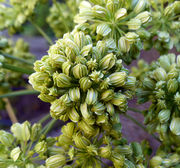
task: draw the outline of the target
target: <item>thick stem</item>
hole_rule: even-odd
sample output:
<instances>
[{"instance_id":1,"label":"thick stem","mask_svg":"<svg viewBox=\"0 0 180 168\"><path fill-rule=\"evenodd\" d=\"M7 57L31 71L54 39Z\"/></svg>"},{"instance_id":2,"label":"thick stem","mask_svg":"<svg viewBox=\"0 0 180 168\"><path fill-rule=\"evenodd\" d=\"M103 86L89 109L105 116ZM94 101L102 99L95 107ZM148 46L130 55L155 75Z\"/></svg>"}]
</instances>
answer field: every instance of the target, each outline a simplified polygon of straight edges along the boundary
<instances>
[{"instance_id":1,"label":"thick stem","mask_svg":"<svg viewBox=\"0 0 180 168\"><path fill-rule=\"evenodd\" d=\"M53 119L44 127L44 128L41 133L45 135L52 129L57 120Z\"/></svg>"},{"instance_id":2,"label":"thick stem","mask_svg":"<svg viewBox=\"0 0 180 168\"><path fill-rule=\"evenodd\" d=\"M5 98L3 99L6 104L5 107L9 116L9 117L13 124L18 122L17 118L16 117L13 109L10 102L7 98Z\"/></svg>"},{"instance_id":3,"label":"thick stem","mask_svg":"<svg viewBox=\"0 0 180 168\"><path fill-rule=\"evenodd\" d=\"M13 97L27 95L39 94L39 92L34 90L22 90L20 91L16 91L1 95L0 94L0 98L4 98Z\"/></svg>"},{"instance_id":4,"label":"thick stem","mask_svg":"<svg viewBox=\"0 0 180 168\"><path fill-rule=\"evenodd\" d=\"M43 117L43 118L38 121L39 124L41 124L50 118L50 114L48 112L48 114Z\"/></svg>"},{"instance_id":5,"label":"thick stem","mask_svg":"<svg viewBox=\"0 0 180 168\"><path fill-rule=\"evenodd\" d=\"M34 70L21 68L21 67L14 66L6 63L3 63L2 66L2 68L17 72L18 72L30 75L31 74L35 71Z\"/></svg>"},{"instance_id":6,"label":"thick stem","mask_svg":"<svg viewBox=\"0 0 180 168\"><path fill-rule=\"evenodd\" d=\"M63 14L59 5L58 5L56 0L53 0L53 2L56 6L62 18L62 21L64 25L67 32L69 32L70 31L68 26L67 25Z\"/></svg>"},{"instance_id":7,"label":"thick stem","mask_svg":"<svg viewBox=\"0 0 180 168\"><path fill-rule=\"evenodd\" d=\"M29 19L29 20L31 23L38 31L47 41L50 45L53 45L53 43L50 37L44 32L42 28L38 26L35 22L32 21L34 20Z\"/></svg>"},{"instance_id":8,"label":"thick stem","mask_svg":"<svg viewBox=\"0 0 180 168\"><path fill-rule=\"evenodd\" d=\"M131 116L125 113L123 113L124 116L132 121L137 125L142 128L145 132L149 133L146 127L139 122ZM157 136L153 134L151 134L157 141L161 142Z\"/></svg>"},{"instance_id":9,"label":"thick stem","mask_svg":"<svg viewBox=\"0 0 180 168\"><path fill-rule=\"evenodd\" d=\"M7 58L21 62L29 65L33 66L33 63L27 61L21 58L16 57L9 54L5 53L2 51L0 51L0 54Z\"/></svg>"}]
</instances>

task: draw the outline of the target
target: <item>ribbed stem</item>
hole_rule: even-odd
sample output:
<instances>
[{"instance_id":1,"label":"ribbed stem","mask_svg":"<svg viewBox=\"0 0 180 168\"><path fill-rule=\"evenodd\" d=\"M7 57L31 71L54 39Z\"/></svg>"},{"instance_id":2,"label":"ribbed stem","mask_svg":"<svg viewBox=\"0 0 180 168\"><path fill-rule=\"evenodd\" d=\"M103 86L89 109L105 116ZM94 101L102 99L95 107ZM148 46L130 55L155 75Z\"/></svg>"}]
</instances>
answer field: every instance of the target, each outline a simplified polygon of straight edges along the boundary
<instances>
[{"instance_id":1,"label":"ribbed stem","mask_svg":"<svg viewBox=\"0 0 180 168\"><path fill-rule=\"evenodd\" d=\"M22 90L20 91L15 91L5 94L0 95L0 98L4 98L13 97L27 95L39 94L39 92L34 90Z\"/></svg>"},{"instance_id":2,"label":"ribbed stem","mask_svg":"<svg viewBox=\"0 0 180 168\"><path fill-rule=\"evenodd\" d=\"M7 58L18 61L24 63L28 64L29 65L33 66L33 63L27 61L21 58L16 57L9 54L5 53L1 51L0 50L0 54Z\"/></svg>"},{"instance_id":3,"label":"ribbed stem","mask_svg":"<svg viewBox=\"0 0 180 168\"><path fill-rule=\"evenodd\" d=\"M2 68L17 72L23 73L24 74L28 74L29 75L33 73L35 71L32 69L26 69L19 67L15 66L5 63L3 63L2 66Z\"/></svg>"},{"instance_id":4,"label":"ribbed stem","mask_svg":"<svg viewBox=\"0 0 180 168\"><path fill-rule=\"evenodd\" d=\"M50 37L45 33L43 29L36 24L33 20L29 19L29 20L31 23L38 31L47 41L50 45L53 45L53 43Z\"/></svg>"},{"instance_id":5,"label":"ribbed stem","mask_svg":"<svg viewBox=\"0 0 180 168\"><path fill-rule=\"evenodd\" d=\"M39 124L41 124L50 118L50 114L48 112L48 114L43 117L43 118L38 121Z\"/></svg>"},{"instance_id":6,"label":"ribbed stem","mask_svg":"<svg viewBox=\"0 0 180 168\"><path fill-rule=\"evenodd\" d=\"M53 119L44 127L44 128L41 133L45 135L52 129L57 120Z\"/></svg>"}]
</instances>

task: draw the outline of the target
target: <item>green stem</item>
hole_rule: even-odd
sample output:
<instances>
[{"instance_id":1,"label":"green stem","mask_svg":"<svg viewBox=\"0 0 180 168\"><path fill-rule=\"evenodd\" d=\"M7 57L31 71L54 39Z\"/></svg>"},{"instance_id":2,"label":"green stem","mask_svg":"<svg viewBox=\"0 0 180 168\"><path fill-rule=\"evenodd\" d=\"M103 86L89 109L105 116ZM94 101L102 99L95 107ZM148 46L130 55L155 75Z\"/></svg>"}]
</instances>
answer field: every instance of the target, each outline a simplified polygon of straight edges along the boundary
<instances>
[{"instance_id":1,"label":"green stem","mask_svg":"<svg viewBox=\"0 0 180 168\"><path fill-rule=\"evenodd\" d=\"M128 110L130 111L137 112L142 114L142 111L138 109L129 107Z\"/></svg>"},{"instance_id":2,"label":"green stem","mask_svg":"<svg viewBox=\"0 0 180 168\"><path fill-rule=\"evenodd\" d=\"M41 132L41 134L42 134L46 135L53 127L57 120L54 119L50 121L44 128Z\"/></svg>"},{"instance_id":3,"label":"green stem","mask_svg":"<svg viewBox=\"0 0 180 168\"><path fill-rule=\"evenodd\" d=\"M20 91L15 91L5 94L0 95L0 98L4 98L13 97L27 95L39 94L39 92L34 90L22 90Z\"/></svg>"},{"instance_id":4,"label":"green stem","mask_svg":"<svg viewBox=\"0 0 180 168\"><path fill-rule=\"evenodd\" d=\"M29 65L33 66L33 63L27 61L21 58L16 57L3 52L4 51L0 51L0 54L7 58L18 61L24 63L28 64Z\"/></svg>"},{"instance_id":5,"label":"green stem","mask_svg":"<svg viewBox=\"0 0 180 168\"><path fill-rule=\"evenodd\" d=\"M30 75L31 74L35 71L32 69L26 69L19 67L15 66L5 63L3 63L2 66L2 68L17 72L18 72Z\"/></svg>"},{"instance_id":6,"label":"green stem","mask_svg":"<svg viewBox=\"0 0 180 168\"><path fill-rule=\"evenodd\" d=\"M53 45L53 43L50 37L44 32L42 28L37 25L33 20L29 19L29 20L31 23L38 31L47 41L50 45Z\"/></svg>"},{"instance_id":7,"label":"green stem","mask_svg":"<svg viewBox=\"0 0 180 168\"><path fill-rule=\"evenodd\" d=\"M48 112L48 114L43 117L43 118L38 121L39 124L41 124L50 118L50 114Z\"/></svg>"},{"instance_id":8,"label":"green stem","mask_svg":"<svg viewBox=\"0 0 180 168\"><path fill-rule=\"evenodd\" d=\"M137 125L142 128L145 132L149 133L146 127L139 122L135 119L129 115L125 113L123 113L124 116L132 121ZM153 134L151 134L157 141L161 142L157 136Z\"/></svg>"},{"instance_id":9,"label":"green stem","mask_svg":"<svg viewBox=\"0 0 180 168\"><path fill-rule=\"evenodd\" d=\"M70 31L68 25L67 25L63 14L59 5L58 5L56 0L53 0L53 2L56 6L62 18L62 21L64 25L67 32L69 32Z\"/></svg>"}]
</instances>

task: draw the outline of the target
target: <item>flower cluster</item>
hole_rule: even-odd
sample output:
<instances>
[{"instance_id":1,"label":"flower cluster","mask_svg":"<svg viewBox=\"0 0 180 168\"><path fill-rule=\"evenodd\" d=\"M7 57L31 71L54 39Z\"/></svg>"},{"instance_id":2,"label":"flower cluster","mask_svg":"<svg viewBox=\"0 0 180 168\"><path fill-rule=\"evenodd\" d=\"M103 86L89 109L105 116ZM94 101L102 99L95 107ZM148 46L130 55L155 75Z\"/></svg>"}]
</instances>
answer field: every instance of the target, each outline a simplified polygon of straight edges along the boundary
<instances>
[{"instance_id":1,"label":"flower cluster","mask_svg":"<svg viewBox=\"0 0 180 168\"><path fill-rule=\"evenodd\" d=\"M32 15L34 13L34 9L39 1L37 0L25 0L27 1L19 0L11 0L8 2L4 1L4 3L1 3L0 6L0 30L7 29L8 29L11 34L15 33L16 31L17 30L21 28L22 24L26 22ZM40 2L43 1L45 0L40 0Z\"/></svg>"},{"instance_id":2,"label":"flower cluster","mask_svg":"<svg viewBox=\"0 0 180 168\"><path fill-rule=\"evenodd\" d=\"M123 67L122 60L118 59L114 54L110 52L110 41L99 41L96 46L93 46L90 36L86 35L81 32L75 32L73 33L64 35L63 39L58 40L56 44L50 47L48 56L44 56L40 61L36 61L34 65L35 73L30 76L30 82L35 89L41 92L39 98L44 101L51 103L51 113L52 117L66 121L69 119L75 122L83 120L91 124L101 124L108 123L110 118L114 115L116 110L121 112L125 112L127 108L127 99L131 97L134 90L136 80L135 77L128 76L128 70Z\"/></svg>"},{"instance_id":3,"label":"flower cluster","mask_svg":"<svg viewBox=\"0 0 180 168\"><path fill-rule=\"evenodd\" d=\"M150 21L151 15L148 11L145 11L147 4L146 0L140 0L134 1L126 0L128 1L120 0L107 0L109 1L101 0L91 0L92 4L86 1L82 1L79 8L80 10L79 14L75 18L75 22L79 24L76 28L82 30L86 28L86 27L90 28L90 33L94 36L96 41L100 39L111 38L115 40L117 47L116 46L117 52L126 63L131 63L132 59L136 59L139 55L139 52L142 46L140 40L139 35L135 32L144 26L143 25Z\"/></svg>"},{"instance_id":4,"label":"flower cluster","mask_svg":"<svg viewBox=\"0 0 180 168\"><path fill-rule=\"evenodd\" d=\"M3 168L45 168L45 166L38 164L38 161L42 161L49 157L49 156L54 155L54 150L53 146L55 142L55 138L44 138L42 133L42 128L40 124L35 124L31 126L31 124L27 121L21 124L17 123L12 125L11 127L11 131L12 133L7 132L3 130L0 130L0 167ZM58 148L56 152L58 153Z\"/></svg>"},{"instance_id":5,"label":"flower cluster","mask_svg":"<svg viewBox=\"0 0 180 168\"><path fill-rule=\"evenodd\" d=\"M153 168L159 167L164 168L178 168L180 165L180 154L179 156L178 152L174 152L166 154L168 153L164 152L164 150L158 150L157 154L150 160L150 167Z\"/></svg>"},{"instance_id":6,"label":"flower cluster","mask_svg":"<svg viewBox=\"0 0 180 168\"><path fill-rule=\"evenodd\" d=\"M153 103L148 110L144 112L145 118L144 122L148 125L148 129L153 132L155 131L159 133L161 140L163 140L163 143L168 144L172 143L176 146L180 146L179 140L180 138L180 80L179 82L180 76L180 56L176 56L173 54L167 54L169 55L164 55L160 57L156 63L156 66L154 66L153 70L147 72L142 83L142 87L137 90L137 95L141 104L149 100Z\"/></svg>"},{"instance_id":7,"label":"flower cluster","mask_svg":"<svg viewBox=\"0 0 180 168\"><path fill-rule=\"evenodd\" d=\"M61 37L66 33L69 31L72 31L74 27L73 21L74 17L78 12L78 8L80 3L82 0L66 0L65 3L59 2L53 3L53 5L50 9L50 12L48 18L47 16L47 21L50 26L54 32L56 36L57 37Z\"/></svg>"},{"instance_id":8,"label":"flower cluster","mask_svg":"<svg viewBox=\"0 0 180 168\"><path fill-rule=\"evenodd\" d=\"M176 0L174 1L170 0L170 1L163 0L159 1L149 0L151 9L152 17L152 22L146 25L149 30L148 30L151 34L149 40L144 41L145 45L145 49L149 49L153 46L161 53L159 54L164 54L168 53L169 50L173 48L173 42L175 47L176 45L177 50L180 51L180 25L180 19L179 21L180 15L179 17L180 11L180 1ZM154 36L157 36L157 40L156 38L154 42Z\"/></svg>"},{"instance_id":9,"label":"flower cluster","mask_svg":"<svg viewBox=\"0 0 180 168\"><path fill-rule=\"evenodd\" d=\"M100 168L102 167L102 159L106 159L112 162L115 168L128 167L143 167L143 161L144 159L142 150L140 144L134 142L129 145L128 146L126 140L122 139L117 141L112 139L109 135L105 132L99 137L100 130L93 129L93 127L86 126L86 124L79 122L77 126L74 122L70 122L66 125L61 128L62 134L58 137L56 145L64 149L65 153L57 154L52 156L46 160L46 166L50 168L58 168L66 165L70 168L78 167L85 168L89 167Z\"/></svg>"}]
</instances>

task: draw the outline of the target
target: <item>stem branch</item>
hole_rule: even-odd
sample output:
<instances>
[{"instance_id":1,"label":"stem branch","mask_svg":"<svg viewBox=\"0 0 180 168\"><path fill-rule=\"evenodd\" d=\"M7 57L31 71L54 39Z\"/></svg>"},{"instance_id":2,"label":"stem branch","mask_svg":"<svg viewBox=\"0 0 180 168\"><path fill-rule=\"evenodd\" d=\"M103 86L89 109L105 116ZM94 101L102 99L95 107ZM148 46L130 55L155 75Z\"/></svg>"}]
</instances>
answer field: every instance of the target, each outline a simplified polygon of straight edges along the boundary
<instances>
[{"instance_id":1,"label":"stem branch","mask_svg":"<svg viewBox=\"0 0 180 168\"><path fill-rule=\"evenodd\" d=\"M5 94L0 95L0 98L4 98L13 97L27 95L39 94L39 92L34 90L22 90L20 91L15 91Z\"/></svg>"},{"instance_id":2,"label":"stem branch","mask_svg":"<svg viewBox=\"0 0 180 168\"><path fill-rule=\"evenodd\" d=\"M2 68L17 72L18 72L30 75L31 74L35 71L31 69L26 69L19 67L15 66L5 63L3 63L2 66Z\"/></svg>"},{"instance_id":3,"label":"stem branch","mask_svg":"<svg viewBox=\"0 0 180 168\"><path fill-rule=\"evenodd\" d=\"M29 20L31 23L38 31L47 41L51 46L53 43L50 37L45 33L43 29L36 24L32 19L29 19Z\"/></svg>"},{"instance_id":4,"label":"stem branch","mask_svg":"<svg viewBox=\"0 0 180 168\"><path fill-rule=\"evenodd\" d=\"M21 58L16 57L3 52L4 51L0 51L0 54L7 58L18 61L24 63L28 64L29 65L33 66L33 63L27 61Z\"/></svg>"},{"instance_id":5,"label":"stem branch","mask_svg":"<svg viewBox=\"0 0 180 168\"><path fill-rule=\"evenodd\" d=\"M137 125L142 128L145 132L149 133L146 127L139 122L131 116L125 113L123 113L124 116L132 121ZM153 134L151 134L157 141L161 142L157 136Z\"/></svg>"},{"instance_id":6,"label":"stem branch","mask_svg":"<svg viewBox=\"0 0 180 168\"><path fill-rule=\"evenodd\" d=\"M10 102L7 98L5 98L3 99L6 104L5 106L10 119L11 120L13 124L18 122L17 118L16 117L13 109Z\"/></svg>"}]
</instances>

